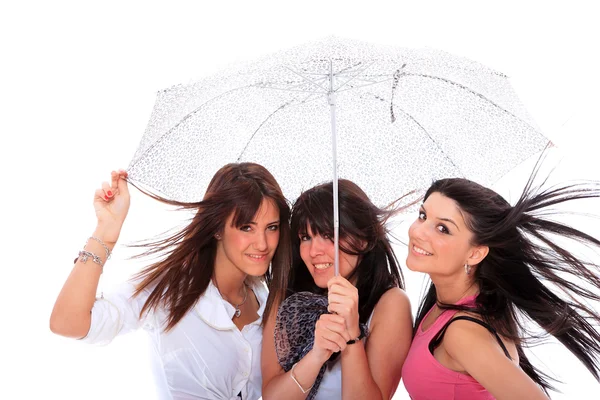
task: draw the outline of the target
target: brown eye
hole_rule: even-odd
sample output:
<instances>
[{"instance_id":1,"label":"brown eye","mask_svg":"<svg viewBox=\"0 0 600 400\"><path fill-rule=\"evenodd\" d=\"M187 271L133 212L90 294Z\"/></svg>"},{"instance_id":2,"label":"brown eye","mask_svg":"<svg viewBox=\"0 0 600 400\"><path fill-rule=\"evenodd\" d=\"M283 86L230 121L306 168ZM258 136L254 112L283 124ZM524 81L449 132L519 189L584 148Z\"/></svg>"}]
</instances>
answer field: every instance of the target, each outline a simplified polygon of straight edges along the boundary
<instances>
[{"instance_id":1,"label":"brown eye","mask_svg":"<svg viewBox=\"0 0 600 400\"><path fill-rule=\"evenodd\" d=\"M449 234L450 233L448 229L445 225L441 224L437 226L437 230L442 233L447 234Z\"/></svg>"}]
</instances>

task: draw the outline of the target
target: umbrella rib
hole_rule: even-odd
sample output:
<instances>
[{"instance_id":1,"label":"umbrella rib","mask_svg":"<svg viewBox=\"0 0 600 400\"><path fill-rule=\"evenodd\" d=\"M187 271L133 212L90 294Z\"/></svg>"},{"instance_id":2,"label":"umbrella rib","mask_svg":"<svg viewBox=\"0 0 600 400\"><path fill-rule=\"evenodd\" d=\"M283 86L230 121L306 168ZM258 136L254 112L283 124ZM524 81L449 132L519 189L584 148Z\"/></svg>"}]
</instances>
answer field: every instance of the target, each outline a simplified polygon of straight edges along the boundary
<instances>
[{"instance_id":1,"label":"umbrella rib","mask_svg":"<svg viewBox=\"0 0 600 400\"><path fill-rule=\"evenodd\" d=\"M507 110L496 103L482 94L475 91L464 85L449 79L444 78L436 76L423 74L411 73L402 72L399 77L400 79L403 75L406 76L416 76L431 79L437 80L451 84L456 86L467 91L480 98L488 102L497 108L513 117L522 122L532 129L533 131L538 132L537 129L508 110Z\"/></svg>"},{"instance_id":2,"label":"umbrella rib","mask_svg":"<svg viewBox=\"0 0 600 400\"><path fill-rule=\"evenodd\" d=\"M291 87L293 89L295 89L301 87L306 84L303 80L299 81L298 81L296 85L288 86ZM320 79L315 81L317 81L318 83L319 80L324 81L328 78L324 76ZM293 82L289 82L287 83L291 83Z\"/></svg>"},{"instance_id":3,"label":"umbrella rib","mask_svg":"<svg viewBox=\"0 0 600 400\"><path fill-rule=\"evenodd\" d=\"M385 79L378 81L376 81L366 84L354 86L352 86L346 89L341 90L338 92L344 92L350 90L371 86L386 82L392 80L391 76L390 78Z\"/></svg>"},{"instance_id":4,"label":"umbrella rib","mask_svg":"<svg viewBox=\"0 0 600 400\"><path fill-rule=\"evenodd\" d=\"M355 71L351 69L357 65L359 65L362 63L356 63L355 65L349 66L333 74L336 76L345 76L352 73ZM304 72L305 75L310 76L317 76L322 77L326 80L329 76L329 73L313 72Z\"/></svg>"},{"instance_id":5,"label":"umbrella rib","mask_svg":"<svg viewBox=\"0 0 600 400\"><path fill-rule=\"evenodd\" d=\"M494 185L501 179L509 174L520 166L528 159L533 156L530 156L523 159L522 159L515 165L510 168L502 175L495 179L492 183L492 185ZM547 140L547 141L543 149L537 151L539 152L540 151L544 152L550 148L555 147L554 143L550 140Z\"/></svg>"},{"instance_id":6,"label":"umbrella rib","mask_svg":"<svg viewBox=\"0 0 600 400\"><path fill-rule=\"evenodd\" d=\"M373 73L370 75L366 75L368 76L372 76L376 77L376 76L380 77L383 76L387 76L390 74L388 73ZM336 76L349 76L352 71L343 72L340 72L336 73Z\"/></svg>"},{"instance_id":7,"label":"umbrella rib","mask_svg":"<svg viewBox=\"0 0 600 400\"><path fill-rule=\"evenodd\" d=\"M312 84L326 91L327 89L315 80L311 79L306 75L313 75L321 77L323 80L327 78L329 74L315 73L301 73L297 71L290 67L285 67L289 70L302 78ZM373 62L368 66L362 69L355 73L351 71L353 74L349 80L339 87L342 87L352 80L362 72L371 67L375 63ZM359 62L352 66L349 66L344 69L340 71L335 73L336 77L346 73L345 71L351 69L357 65L362 64Z\"/></svg>"},{"instance_id":8,"label":"umbrella rib","mask_svg":"<svg viewBox=\"0 0 600 400\"><path fill-rule=\"evenodd\" d=\"M262 86L262 88L289 92L309 93L310 94L319 94L321 95L326 93L307 90L292 89L286 88L276 87L266 86Z\"/></svg>"},{"instance_id":9,"label":"umbrella rib","mask_svg":"<svg viewBox=\"0 0 600 400\"><path fill-rule=\"evenodd\" d=\"M360 62L356 62L352 65L343 68L334 74L336 76L344 76L344 75L353 73L353 68L363 64L363 63L359 61Z\"/></svg>"},{"instance_id":10,"label":"umbrella rib","mask_svg":"<svg viewBox=\"0 0 600 400\"><path fill-rule=\"evenodd\" d=\"M289 87L291 89L297 89L301 88L307 84L303 81L299 81L297 82L286 82L291 86L286 86ZM291 83L296 83L295 85ZM272 85L276 85L275 83Z\"/></svg>"},{"instance_id":11,"label":"umbrella rib","mask_svg":"<svg viewBox=\"0 0 600 400\"><path fill-rule=\"evenodd\" d=\"M131 162L128 169L130 169L137 164L137 161L141 160L142 156L146 154L155 147L180 125L208 104L218 99L236 91L253 87L260 87L255 84L252 84L231 89L216 96L206 101L195 109L187 114L178 122L174 125L157 139L141 154L137 158L137 160Z\"/></svg>"},{"instance_id":12,"label":"umbrella rib","mask_svg":"<svg viewBox=\"0 0 600 400\"><path fill-rule=\"evenodd\" d=\"M308 82L322 89L326 92L327 92L327 89L312 79L299 72L298 72L292 68L288 67L285 67L289 70L295 74L299 76Z\"/></svg>"},{"instance_id":13,"label":"umbrella rib","mask_svg":"<svg viewBox=\"0 0 600 400\"><path fill-rule=\"evenodd\" d=\"M391 79L392 78L376 81L361 79L359 80L370 82L366 85L358 85L347 89L339 90L358 78L363 73L374 64L374 62L369 65L356 71L350 71L348 72L344 71L334 73L337 76L346 75L350 73L352 74L348 80L340 85L334 92L340 92L371 85L381 83ZM323 85L318 81L327 79L326 74L316 73L301 73L289 67L285 67L289 70L299 76L304 80L320 88L324 89ZM299 90L284 88L270 87L270 88L279 90L303 92L308 93L321 93L307 90ZM306 76L309 75L313 75L318 77L321 79L312 79ZM296 87L301 87L299 83ZM351 66L346 69L352 68Z\"/></svg>"},{"instance_id":14,"label":"umbrella rib","mask_svg":"<svg viewBox=\"0 0 600 400\"><path fill-rule=\"evenodd\" d=\"M369 79L365 78L365 77L357 79L358 82L365 82L370 84L371 83L376 83L390 79L389 74L387 75L382 75L379 77L385 77L386 79L381 80Z\"/></svg>"},{"instance_id":15,"label":"umbrella rib","mask_svg":"<svg viewBox=\"0 0 600 400\"><path fill-rule=\"evenodd\" d=\"M277 108L263 120L260 124L255 130L247 142L237 158L237 162L240 162L240 160L243 155L247 149L250 143L261 128L266 122L278 112L280 111L287 106L292 103L293 100L290 100Z\"/></svg>"},{"instance_id":16,"label":"umbrella rib","mask_svg":"<svg viewBox=\"0 0 600 400\"><path fill-rule=\"evenodd\" d=\"M388 78L377 81L360 80L368 83L360 85L352 86L341 90L337 89L336 90L338 93L346 91L370 86L375 85L386 82L393 79L389 76ZM279 90L283 91L294 92L308 93L315 94L324 94L323 92L319 92L307 90L292 89L288 88L262 85L261 87L267 89ZM296 87L301 86L297 85Z\"/></svg>"},{"instance_id":17,"label":"umbrella rib","mask_svg":"<svg viewBox=\"0 0 600 400\"><path fill-rule=\"evenodd\" d=\"M303 100L298 103L300 103L305 104L310 102L315 101L321 98L323 94L321 93L311 93ZM314 96L316 95L320 95L318 96L317 96L312 99L309 99Z\"/></svg>"},{"instance_id":18,"label":"umbrella rib","mask_svg":"<svg viewBox=\"0 0 600 400\"><path fill-rule=\"evenodd\" d=\"M271 117L284 108L292 104L295 99L293 99L282 105L276 109L263 121L261 123L248 140L244 148L241 152L237 158L237 162L240 162L241 157L242 157L250 143L261 128ZM305 99L298 103L307 103L311 96L317 94L321 95L323 93L315 93L311 92ZM313 99L309 101L317 100L318 99Z\"/></svg>"},{"instance_id":19,"label":"umbrella rib","mask_svg":"<svg viewBox=\"0 0 600 400\"><path fill-rule=\"evenodd\" d=\"M420 123L411 115L402 109L398 107L398 110L416 124L427 136L430 140L439 150L456 170L464 177L465 176L462 171L443 150L438 143Z\"/></svg>"},{"instance_id":20,"label":"umbrella rib","mask_svg":"<svg viewBox=\"0 0 600 400\"><path fill-rule=\"evenodd\" d=\"M335 92L339 92L341 88L342 88L347 85L354 80L361 74L363 73L372 66L375 65L373 61L371 64L355 71L350 77L349 79L336 88ZM341 74L336 72L336 76L340 76Z\"/></svg>"}]
</instances>

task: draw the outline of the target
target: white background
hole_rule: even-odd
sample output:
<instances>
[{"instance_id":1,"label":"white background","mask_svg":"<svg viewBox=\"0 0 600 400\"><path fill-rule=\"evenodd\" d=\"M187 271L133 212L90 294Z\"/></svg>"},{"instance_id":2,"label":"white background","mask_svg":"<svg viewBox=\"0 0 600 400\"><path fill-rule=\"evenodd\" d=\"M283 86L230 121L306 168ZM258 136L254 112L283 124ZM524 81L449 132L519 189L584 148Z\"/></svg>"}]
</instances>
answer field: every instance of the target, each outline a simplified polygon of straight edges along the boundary
<instances>
[{"instance_id":1,"label":"white background","mask_svg":"<svg viewBox=\"0 0 600 400\"><path fill-rule=\"evenodd\" d=\"M143 334L128 335L105 348L91 348L50 334L48 320L54 299L71 268L73 259L94 226L92 194L112 169L127 166L148 121L157 90L205 76L232 62L248 59L331 34L367 41L410 47L430 46L470 58L509 75L517 92L545 134L559 146L562 162L556 174L559 179L600 178L597 166L600 63L598 58L600 30L593 2L570 1L568 7L555 2L529 1L478 2L474 1L394 2L306 1L301 2L263 1L256 2L144 1L64 2L23 1L0 5L0 162L3 174L0 194L2 223L0 296L3 313L0 319L1 351L0 398L121 399L153 399ZM537 349L535 362L544 363L565 382L555 399L598 398L600 384L561 346L550 344ZM143 239L173 226L179 217L134 192L130 215L121 237L121 244ZM122 260L133 252L120 245L102 277L102 288L125 279L142 264ZM531 166L524 166L497 186L504 193L518 194L519 184ZM409 294L415 306L422 288L422 277L408 273ZM580 226L600 236L597 220L580 221ZM402 383L395 398L407 398ZM586 210L600 214L597 201ZM399 258L403 260L405 249L398 245Z\"/></svg>"}]
</instances>

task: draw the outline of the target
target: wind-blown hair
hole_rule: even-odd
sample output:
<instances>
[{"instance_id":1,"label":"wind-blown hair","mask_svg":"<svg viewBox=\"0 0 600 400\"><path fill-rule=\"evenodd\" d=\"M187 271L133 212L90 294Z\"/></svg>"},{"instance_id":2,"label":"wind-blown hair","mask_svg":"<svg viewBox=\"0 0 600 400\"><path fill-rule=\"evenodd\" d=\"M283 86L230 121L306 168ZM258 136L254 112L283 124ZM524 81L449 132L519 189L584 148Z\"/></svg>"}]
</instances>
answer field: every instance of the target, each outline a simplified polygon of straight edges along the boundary
<instances>
[{"instance_id":1,"label":"wind-blown hair","mask_svg":"<svg viewBox=\"0 0 600 400\"><path fill-rule=\"evenodd\" d=\"M575 200L600 197L600 185L593 182L543 188L532 186L539 169L537 165L519 199L513 207L496 192L466 179L444 179L435 181L426 193L425 200L433 193L438 193L455 201L464 216L467 227L473 233L472 244L488 246L490 251L474 270L474 280L479 288L475 308L443 304L442 308L475 312L502 335L516 342L521 367L546 393L552 388L551 378L531 364L523 351L524 346L533 341L552 335L572 352L599 381L600 362L600 333L596 328L600 322L600 316L585 300L600 302L600 266L578 258L557 242L557 238L598 248L600 244L599 240L567 225L551 220L549 216L557 214L551 207ZM415 324L416 328L436 302L436 290L432 283L420 305ZM548 334L537 335L527 328L527 323L532 320ZM585 282L581 287L576 281ZM566 295L559 297L559 291Z\"/></svg>"},{"instance_id":2,"label":"wind-blown hair","mask_svg":"<svg viewBox=\"0 0 600 400\"><path fill-rule=\"evenodd\" d=\"M146 288L151 288L151 292L140 313L140 317L145 313L160 307L166 310L167 316L166 332L174 327L194 305L207 288L213 275L216 252L216 243L215 234L221 232L228 217L233 214L232 225L238 228L252 221L261 204L264 199L272 200L278 209L280 218L279 243L272 260L271 267L263 277L272 293L276 293L287 281L287 276L290 267L289 206L275 178L263 166L252 163L234 163L223 166L213 177L201 202L188 203L169 200L142 190L146 194L155 199L164 203L177 206L182 209L195 211L195 215L184 229L166 238L133 246L149 248L137 257L142 257L156 254L165 256L162 260L152 264L133 277L141 282L136 287L136 296ZM273 306L273 297L269 295L264 313L265 319Z\"/></svg>"},{"instance_id":3,"label":"wind-blown hair","mask_svg":"<svg viewBox=\"0 0 600 400\"><path fill-rule=\"evenodd\" d=\"M348 180L338 179L339 204L340 251L359 256L358 264L348 279L355 278L359 296L359 314L361 323L366 323L380 297L391 287L404 287L403 278L389 240L386 222L393 212L381 209L374 205L360 187ZM309 291L315 293L325 293L325 290L318 287L300 256L300 235L305 235L309 226L313 234L333 238L333 184L329 182L314 187L302 193L293 206L291 221L292 266L285 298L298 291Z\"/></svg>"}]
</instances>

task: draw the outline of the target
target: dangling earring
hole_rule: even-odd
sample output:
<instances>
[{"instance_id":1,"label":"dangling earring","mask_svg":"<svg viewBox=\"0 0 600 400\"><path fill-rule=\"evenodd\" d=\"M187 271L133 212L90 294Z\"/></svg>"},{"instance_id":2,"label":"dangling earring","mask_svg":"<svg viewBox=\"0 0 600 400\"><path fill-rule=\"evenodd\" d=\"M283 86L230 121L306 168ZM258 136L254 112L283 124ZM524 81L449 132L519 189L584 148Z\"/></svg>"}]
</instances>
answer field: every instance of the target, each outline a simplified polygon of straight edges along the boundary
<instances>
[{"instance_id":1,"label":"dangling earring","mask_svg":"<svg viewBox=\"0 0 600 400\"><path fill-rule=\"evenodd\" d=\"M471 266L467 263L466 262L464 266L466 274L469 275L471 271Z\"/></svg>"}]
</instances>

